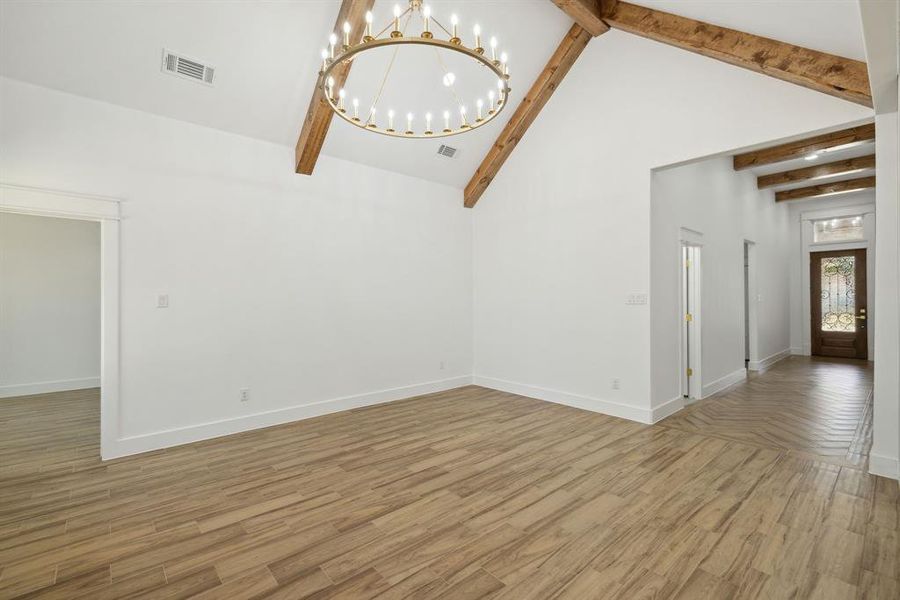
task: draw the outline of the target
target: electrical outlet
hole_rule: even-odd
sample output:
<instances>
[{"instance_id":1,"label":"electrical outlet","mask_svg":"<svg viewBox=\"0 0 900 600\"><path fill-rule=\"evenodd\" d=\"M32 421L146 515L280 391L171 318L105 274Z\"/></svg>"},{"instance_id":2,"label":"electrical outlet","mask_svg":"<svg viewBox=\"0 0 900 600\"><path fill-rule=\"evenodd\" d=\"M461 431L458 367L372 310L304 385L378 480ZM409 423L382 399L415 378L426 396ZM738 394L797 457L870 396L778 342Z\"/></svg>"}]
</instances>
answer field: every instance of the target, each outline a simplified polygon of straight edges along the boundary
<instances>
[{"instance_id":1,"label":"electrical outlet","mask_svg":"<svg viewBox=\"0 0 900 600\"><path fill-rule=\"evenodd\" d=\"M244 388L240 389L240 401L242 402L246 402L250 400L250 392L249 388Z\"/></svg>"},{"instance_id":2,"label":"electrical outlet","mask_svg":"<svg viewBox=\"0 0 900 600\"><path fill-rule=\"evenodd\" d=\"M439 366L440 370L444 370L445 368L445 362L443 361L441 361Z\"/></svg>"},{"instance_id":3,"label":"electrical outlet","mask_svg":"<svg viewBox=\"0 0 900 600\"><path fill-rule=\"evenodd\" d=\"M620 388L620 380L617 378L611 380L611 389L615 390L619 390Z\"/></svg>"},{"instance_id":4,"label":"electrical outlet","mask_svg":"<svg viewBox=\"0 0 900 600\"><path fill-rule=\"evenodd\" d=\"M168 294L159 294L157 300L157 308L168 308L169 304L169 298Z\"/></svg>"}]
</instances>

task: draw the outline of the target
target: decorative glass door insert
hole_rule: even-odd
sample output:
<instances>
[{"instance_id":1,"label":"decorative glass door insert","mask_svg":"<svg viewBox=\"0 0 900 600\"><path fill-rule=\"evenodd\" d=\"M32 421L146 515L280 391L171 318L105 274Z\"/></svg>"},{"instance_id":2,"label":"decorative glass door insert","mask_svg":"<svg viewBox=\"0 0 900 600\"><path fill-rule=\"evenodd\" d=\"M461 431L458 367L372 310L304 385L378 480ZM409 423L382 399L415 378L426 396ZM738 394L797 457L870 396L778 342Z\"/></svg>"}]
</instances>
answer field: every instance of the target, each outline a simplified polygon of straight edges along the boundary
<instances>
[{"instance_id":1,"label":"decorative glass door insert","mask_svg":"<svg viewBox=\"0 0 900 600\"><path fill-rule=\"evenodd\" d=\"M855 271L855 256L836 256L821 259L821 319L820 324L821 330L829 332L835 331L856 332Z\"/></svg>"}]
</instances>

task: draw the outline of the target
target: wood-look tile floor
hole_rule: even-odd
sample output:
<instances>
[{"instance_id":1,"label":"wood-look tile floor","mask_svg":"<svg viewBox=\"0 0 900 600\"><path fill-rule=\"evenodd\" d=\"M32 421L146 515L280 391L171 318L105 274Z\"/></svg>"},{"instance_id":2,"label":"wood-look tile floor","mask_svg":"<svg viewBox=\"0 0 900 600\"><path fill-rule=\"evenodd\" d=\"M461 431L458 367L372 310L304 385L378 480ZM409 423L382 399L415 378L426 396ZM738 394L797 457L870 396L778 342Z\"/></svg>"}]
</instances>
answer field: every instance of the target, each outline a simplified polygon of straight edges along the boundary
<instances>
[{"instance_id":1,"label":"wood-look tile floor","mask_svg":"<svg viewBox=\"0 0 900 600\"><path fill-rule=\"evenodd\" d=\"M773 447L825 461L867 468L872 435L872 409L873 369L869 361L793 356L777 363L763 374L751 373L746 382L727 389L708 400L699 401L665 420L659 424L686 431L721 437L763 447Z\"/></svg>"},{"instance_id":2,"label":"wood-look tile floor","mask_svg":"<svg viewBox=\"0 0 900 600\"><path fill-rule=\"evenodd\" d=\"M0 400L0 597L81 598L347 598L484 598L519 600L618 598L900 598L900 499L896 482L868 475L854 465L820 461L756 439L748 441L667 426L648 426L476 387L471 387L103 463L98 458L98 404L96 390ZM783 398L785 402L803 402L829 388L832 370L823 366L822 379ZM776 381L777 367L754 382Z\"/></svg>"}]
</instances>

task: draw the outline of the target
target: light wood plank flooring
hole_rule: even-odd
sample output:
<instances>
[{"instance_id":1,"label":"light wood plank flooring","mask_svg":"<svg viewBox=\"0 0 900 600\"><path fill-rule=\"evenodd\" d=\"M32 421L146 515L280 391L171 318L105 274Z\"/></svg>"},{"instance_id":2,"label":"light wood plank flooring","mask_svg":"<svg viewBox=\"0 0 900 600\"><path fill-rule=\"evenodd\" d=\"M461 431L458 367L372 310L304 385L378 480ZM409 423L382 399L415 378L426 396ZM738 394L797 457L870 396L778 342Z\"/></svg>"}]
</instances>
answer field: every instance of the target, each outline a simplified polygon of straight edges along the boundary
<instances>
[{"instance_id":1,"label":"light wood plank flooring","mask_svg":"<svg viewBox=\"0 0 900 600\"><path fill-rule=\"evenodd\" d=\"M471 387L103 463L98 458L97 391L71 392L0 401L0 597L81 598L354 598L488 598L510 600L621 598L900 598L900 499L896 482L866 474L854 464L838 464L787 449L790 434L739 436L737 422L710 424L686 418L651 427L477 387ZM789 361L745 385L777 395L786 403L839 399L858 392L841 369ZM823 377L783 394L789 370L819 369Z\"/></svg>"}]
</instances>

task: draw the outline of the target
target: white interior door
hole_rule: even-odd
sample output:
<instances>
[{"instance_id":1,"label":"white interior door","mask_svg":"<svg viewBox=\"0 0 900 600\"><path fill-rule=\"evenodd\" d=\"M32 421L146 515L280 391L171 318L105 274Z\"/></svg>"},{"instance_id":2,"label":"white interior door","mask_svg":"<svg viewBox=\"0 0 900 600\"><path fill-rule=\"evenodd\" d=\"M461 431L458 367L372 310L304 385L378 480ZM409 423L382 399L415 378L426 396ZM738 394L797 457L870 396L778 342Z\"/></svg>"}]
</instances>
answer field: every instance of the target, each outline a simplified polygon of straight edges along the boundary
<instances>
[{"instance_id":1,"label":"white interior door","mask_svg":"<svg viewBox=\"0 0 900 600\"><path fill-rule=\"evenodd\" d=\"M680 314L682 334L682 343L681 352L682 362L681 381L682 395L689 399L698 399L702 397L701 372L701 356L700 283L700 246L684 244L682 248L681 275L682 300L681 305L682 309Z\"/></svg>"}]
</instances>

